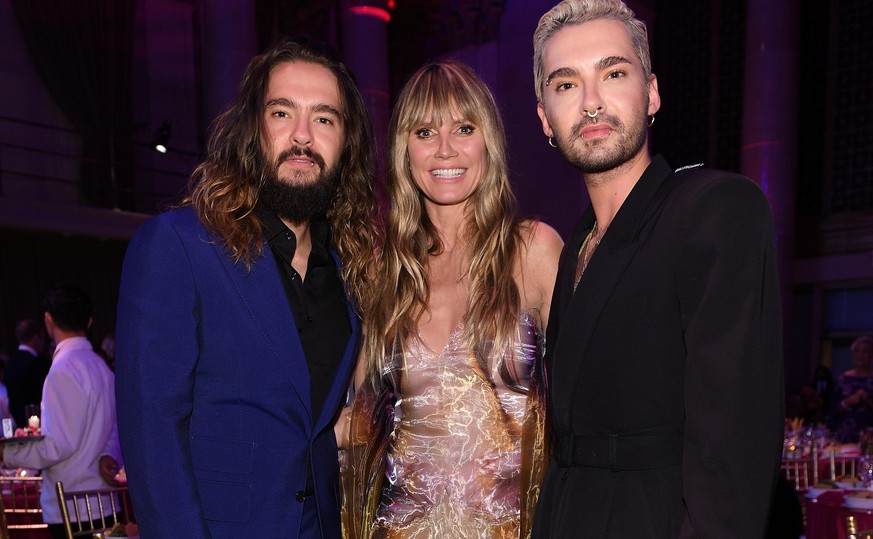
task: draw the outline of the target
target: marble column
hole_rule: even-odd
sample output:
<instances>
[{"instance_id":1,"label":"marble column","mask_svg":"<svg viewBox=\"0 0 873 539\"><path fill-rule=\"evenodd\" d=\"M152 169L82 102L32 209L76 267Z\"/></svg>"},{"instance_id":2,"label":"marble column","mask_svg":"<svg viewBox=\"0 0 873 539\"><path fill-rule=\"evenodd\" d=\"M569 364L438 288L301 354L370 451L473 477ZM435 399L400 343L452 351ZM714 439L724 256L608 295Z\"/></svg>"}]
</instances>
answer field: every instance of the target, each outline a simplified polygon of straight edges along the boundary
<instances>
[{"instance_id":1,"label":"marble column","mask_svg":"<svg viewBox=\"0 0 873 539\"><path fill-rule=\"evenodd\" d=\"M792 316L793 281L797 161L796 156L798 121L797 117L799 62L799 3L794 0L747 0L746 53L741 151L741 172L759 183L766 194L773 211L785 327ZM806 381L807 367L787 365L786 382L788 387L793 387ZM789 340L785 339L785 358L790 357Z\"/></svg>"},{"instance_id":2,"label":"marble column","mask_svg":"<svg viewBox=\"0 0 873 539\"><path fill-rule=\"evenodd\" d=\"M382 156L386 155L387 147L387 131L390 117L389 78L388 67L387 28L394 2L390 0L340 0L340 30L342 58L356 79L372 121L379 159L377 160L381 177L384 166Z\"/></svg>"},{"instance_id":3,"label":"marble column","mask_svg":"<svg viewBox=\"0 0 873 539\"><path fill-rule=\"evenodd\" d=\"M200 19L202 42L202 56L203 120L207 127L235 98L246 67L253 57L257 54L256 19L254 3L250 0L200 0Z\"/></svg>"}]
</instances>

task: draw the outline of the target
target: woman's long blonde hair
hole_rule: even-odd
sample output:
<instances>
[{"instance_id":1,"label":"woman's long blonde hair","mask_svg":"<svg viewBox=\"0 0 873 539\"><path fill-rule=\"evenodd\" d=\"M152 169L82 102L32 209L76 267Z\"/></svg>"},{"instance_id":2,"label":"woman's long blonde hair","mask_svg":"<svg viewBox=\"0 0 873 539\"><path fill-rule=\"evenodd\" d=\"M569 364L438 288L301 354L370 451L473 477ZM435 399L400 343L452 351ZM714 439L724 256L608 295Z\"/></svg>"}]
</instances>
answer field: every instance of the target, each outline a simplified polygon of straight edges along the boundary
<instances>
[{"instance_id":1,"label":"woman's long blonde hair","mask_svg":"<svg viewBox=\"0 0 873 539\"><path fill-rule=\"evenodd\" d=\"M456 61L442 61L425 65L412 76L399 95L389 126L388 180L390 206L385 241L378 261L377 286L367 322L365 352L369 360L369 376L377 378L384 373L386 353L415 333L419 317L427 310L430 294L426 270L428 257L440 254L443 248L438 232L425 211L423 196L413 180L407 149L410 133L427 121L436 126L459 115L482 131L485 141L485 162L479 186L471 196L463 233L469 260L466 270L469 286L465 318L465 332L473 352L480 358L489 341L502 342L515 330L520 307L520 294L513 277L519 250L520 235L517 224L517 203L509 183L506 161L505 131L494 98L484 83L472 69Z\"/></svg>"}]
</instances>

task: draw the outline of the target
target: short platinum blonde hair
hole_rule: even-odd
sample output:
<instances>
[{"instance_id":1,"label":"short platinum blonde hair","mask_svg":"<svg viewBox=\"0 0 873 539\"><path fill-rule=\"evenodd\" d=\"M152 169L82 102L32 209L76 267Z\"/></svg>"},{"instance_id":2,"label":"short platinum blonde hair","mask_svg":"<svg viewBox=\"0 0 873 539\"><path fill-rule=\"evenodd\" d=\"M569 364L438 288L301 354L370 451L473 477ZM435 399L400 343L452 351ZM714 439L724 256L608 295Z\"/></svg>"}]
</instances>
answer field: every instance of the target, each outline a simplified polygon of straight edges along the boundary
<instances>
[{"instance_id":1,"label":"short platinum blonde hair","mask_svg":"<svg viewBox=\"0 0 873 539\"><path fill-rule=\"evenodd\" d=\"M650 79L652 73L647 30L644 22L636 18L634 13L622 0L563 0L541 17L533 37L534 53L534 68L535 90L539 102L543 102L544 86L544 71L543 58L545 45L552 36L566 26L580 25L593 20L614 20L623 24L629 33L633 47L640 61L646 80Z\"/></svg>"}]
</instances>

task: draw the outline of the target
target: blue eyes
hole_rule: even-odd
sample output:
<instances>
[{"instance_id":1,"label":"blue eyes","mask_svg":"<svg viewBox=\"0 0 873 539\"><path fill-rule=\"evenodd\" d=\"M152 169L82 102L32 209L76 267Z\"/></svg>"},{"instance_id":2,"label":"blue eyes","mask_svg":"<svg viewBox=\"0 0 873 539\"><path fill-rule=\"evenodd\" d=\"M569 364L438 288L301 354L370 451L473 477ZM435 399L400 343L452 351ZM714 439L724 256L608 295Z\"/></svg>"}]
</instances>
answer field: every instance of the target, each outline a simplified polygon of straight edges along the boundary
<instances>
[{"instance_id":1,"label":"blue eyes","mask_svg":"<svg viewBox=\"0 0 873 539\"><path fill-rule=\"evenodd\" d=\"M438 135L437 131L432 128L425 127L415 130L413 133L417 138L428 139ZM474 133L477 128L471 124L463 124L454 129L452 133L463 135L470 135Z\"/></svg>"},{"instance_id":2,"label":"blue eyes","mask_svg":"<svg viewBox=\"0 0 873 539\"><path fill-rule=\"evenodd\" d=\"M577 87L576 82L566 82L556 83L554 86L556 92L563 92ZM623 78L626 74L626 72L622 70L613 70L608 73L603 80L611 80ZM547 85L548 87L551 83Z\"/></svg>"}]
</instances>

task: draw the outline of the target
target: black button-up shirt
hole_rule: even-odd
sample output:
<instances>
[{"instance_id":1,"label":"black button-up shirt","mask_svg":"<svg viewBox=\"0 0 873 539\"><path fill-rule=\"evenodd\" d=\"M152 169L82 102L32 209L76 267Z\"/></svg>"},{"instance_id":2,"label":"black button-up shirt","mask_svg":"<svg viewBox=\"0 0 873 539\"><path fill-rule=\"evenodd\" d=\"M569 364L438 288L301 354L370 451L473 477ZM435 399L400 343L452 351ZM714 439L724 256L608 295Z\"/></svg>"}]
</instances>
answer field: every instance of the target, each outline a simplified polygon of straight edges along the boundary
<instances>
[{"instance_id":1,"label":"black button-up shirt","mask_svg":"<svg viewBox=\"0 0 873 539\"><path fill-rule=\"evenodd\" d=\"M263 225L265 237L274 255L295 322L310 373L310 387L314 422L317 418L332 382L337 366L341 360L351 334L351 329L346 308L347 301L337 265L330 252L331 240L328 222L322 217L313 219L309 226L312 246L304 280L291 264L297 247L296 235L273 212L259 205L256 212Z\"/></svg>"}]
</instances>

